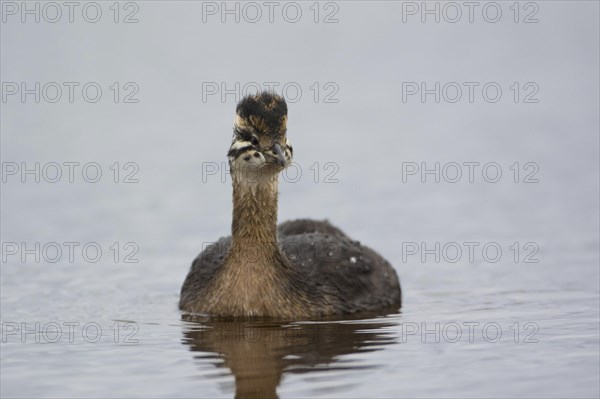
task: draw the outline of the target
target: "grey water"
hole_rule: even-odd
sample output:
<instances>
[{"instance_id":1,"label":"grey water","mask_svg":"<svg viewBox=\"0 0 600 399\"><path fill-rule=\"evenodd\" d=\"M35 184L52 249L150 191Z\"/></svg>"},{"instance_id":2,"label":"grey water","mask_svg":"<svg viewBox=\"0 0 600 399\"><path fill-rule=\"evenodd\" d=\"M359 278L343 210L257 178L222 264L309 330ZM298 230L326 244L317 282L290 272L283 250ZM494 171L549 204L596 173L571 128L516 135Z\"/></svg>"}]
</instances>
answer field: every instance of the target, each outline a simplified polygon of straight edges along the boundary
<instances>
[{"instance_id":1,"label":"grey water","mask_svg":"<svg viewBox=\"0 0 600 399\"><path fill-rule=\"evenodd\" d=\"M599 195L599 3L589 1L477 2L471 13L463 3L363 1L253 3L177 1L79 2L71 10L59 3L27 2L28 15L21 2L2 2L1 47L1 283L0 393L2 397L286 397L549 398L596 398L600 396ZM326 320L222 320L182 315L177 308L179 289L194 257L209 243L229 233L232 191L225 161L235 107L242 94L270 87L289 98L288 136L294 147L294 164L280 180L279 220L307 217L330 220L355 239L377 250L396 267L403 289L403 306L399 311Z\"/></svg>"}]
</instances>

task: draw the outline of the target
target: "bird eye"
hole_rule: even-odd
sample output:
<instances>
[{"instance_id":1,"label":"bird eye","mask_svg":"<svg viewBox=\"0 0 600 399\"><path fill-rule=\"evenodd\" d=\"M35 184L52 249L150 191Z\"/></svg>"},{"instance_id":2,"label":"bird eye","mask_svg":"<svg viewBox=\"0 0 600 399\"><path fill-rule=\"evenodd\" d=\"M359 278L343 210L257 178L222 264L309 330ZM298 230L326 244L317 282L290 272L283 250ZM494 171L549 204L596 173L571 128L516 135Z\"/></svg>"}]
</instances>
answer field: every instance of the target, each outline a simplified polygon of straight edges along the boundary
<instances>
[{"instance_id":1,"label":"bird eye","mask_svg":"<svg viewBox=\"0 0 600 399\"><path fill-rule=\"evenodd\" d=\"M256 146L257 144L258 146L259 142L257 138L256 137L252 137L251 142L251 144Z\"/></svg>"}]
</instances>

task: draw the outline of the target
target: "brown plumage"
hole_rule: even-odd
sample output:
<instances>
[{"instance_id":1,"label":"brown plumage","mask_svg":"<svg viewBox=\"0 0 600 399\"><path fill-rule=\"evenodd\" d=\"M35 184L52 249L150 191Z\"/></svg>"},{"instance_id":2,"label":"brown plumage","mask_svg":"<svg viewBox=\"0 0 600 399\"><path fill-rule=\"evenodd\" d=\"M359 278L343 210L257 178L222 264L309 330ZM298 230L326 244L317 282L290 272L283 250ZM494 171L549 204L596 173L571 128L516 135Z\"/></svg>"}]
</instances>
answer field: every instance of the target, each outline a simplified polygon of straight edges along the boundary
<instances>
[{"instance_id":1,"label":"brown plumage","mask_svg":"<svg viewBox=\"0 0 600 399\"><path fill-rule=\"evenodd\" d=\"M327 221L299 220L277 225L278 174L291 163L292 149L286 137L287 107L283 98L268 92L243 99L238 105L234 127L234 138L228 154L233 182L233 205L232 236L221 239L207 248L196 258L182 287L179 306L183 311L233 317L260 316L293 319L376 310L400 305L401 299L400 285L394 270L388 262L371 249L351 239Z\"/></svg>"}]
</instances>

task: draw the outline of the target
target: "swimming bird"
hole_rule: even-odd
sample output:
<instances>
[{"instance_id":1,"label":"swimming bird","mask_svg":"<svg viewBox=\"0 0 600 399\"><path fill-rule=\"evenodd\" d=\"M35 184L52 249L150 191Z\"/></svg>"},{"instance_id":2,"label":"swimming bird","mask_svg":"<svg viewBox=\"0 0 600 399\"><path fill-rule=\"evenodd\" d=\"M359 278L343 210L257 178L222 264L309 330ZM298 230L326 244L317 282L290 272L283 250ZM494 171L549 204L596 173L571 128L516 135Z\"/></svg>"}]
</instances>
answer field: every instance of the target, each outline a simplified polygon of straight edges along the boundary
<instances>
[{"instance_id":1,"label":"swimming bird","mask_svg":"<svg viewBox=\"0 0 600 399\"><path fill-rule=\"evenodd\" d=\"M179 308L185 312L232 317L267 317L291 320L396 308L401 305L401 288L396 272L389 262L373 250L352 239L328 221L301 219L277 224L278 198L278 176L292 162L293 148L287 137L287 105L283 97L270 91L244 97L237 105L231 145L227 154L233 186L233 210L231 236L222 238L205 248L194 261L181 289Z\"/></svg>"}]
</instances>

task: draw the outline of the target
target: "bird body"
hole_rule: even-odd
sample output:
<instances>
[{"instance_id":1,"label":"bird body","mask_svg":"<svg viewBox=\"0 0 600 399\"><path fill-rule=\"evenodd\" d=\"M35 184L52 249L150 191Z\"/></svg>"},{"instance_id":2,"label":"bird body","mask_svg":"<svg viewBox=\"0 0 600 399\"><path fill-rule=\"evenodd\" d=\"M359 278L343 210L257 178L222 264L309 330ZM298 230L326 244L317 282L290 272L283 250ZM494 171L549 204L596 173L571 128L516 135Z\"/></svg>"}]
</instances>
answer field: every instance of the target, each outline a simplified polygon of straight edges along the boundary
<instances>
[{"instance_id":1,"label":"bird body","mask_svg":"<svg viewBox=\"0 0 600 399\"><path fill-rule=\"evenodd\" d=\"M291 163L293 150L286 137L287 107L283 98L271 93L262 93L255 96L246 97L238 104L234 126L234 138L228 153L233 183L233 204L232 235L221 239L208 247L195 259L182 287L179 306L183 311L221 316L246 317L257 316L294 319L361 312L401 306L400 284L392 266L373 250L354 241L328 222L303 219L277 225L278 174Z\"/></svg>"}]
</instances>

